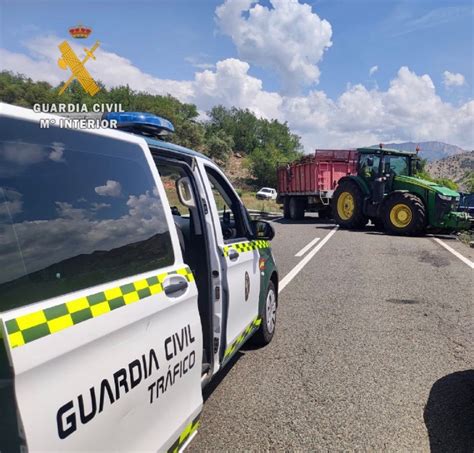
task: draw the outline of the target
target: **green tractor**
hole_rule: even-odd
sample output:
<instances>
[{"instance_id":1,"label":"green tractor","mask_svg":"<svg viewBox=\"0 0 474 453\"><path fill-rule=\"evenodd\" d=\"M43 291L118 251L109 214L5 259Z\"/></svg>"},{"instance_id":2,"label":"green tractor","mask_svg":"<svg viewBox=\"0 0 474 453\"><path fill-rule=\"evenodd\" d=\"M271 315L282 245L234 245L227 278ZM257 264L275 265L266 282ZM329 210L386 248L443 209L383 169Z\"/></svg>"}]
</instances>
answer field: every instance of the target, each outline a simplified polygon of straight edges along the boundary
<instances>
[{"instance_id":1,"label":"green tractor","mask_svg":"<svg viewBox=\"0 0 474 453\"><path fill-rule=\"evenodd\" d=\"M358 148L357 174L345 176L339 180L332 199L332 207L335 220L342 228L357 229L364 227L369 219L377 226L392 234L405 235L421 235L428 229L450 231L469 229L473 220L465 213L455 211L459 200L459 193L448 188L415 176L416 171L420 168L420 161L416 153L381 148L380 149L368 148Z\"/></svg>"}]
</instances>

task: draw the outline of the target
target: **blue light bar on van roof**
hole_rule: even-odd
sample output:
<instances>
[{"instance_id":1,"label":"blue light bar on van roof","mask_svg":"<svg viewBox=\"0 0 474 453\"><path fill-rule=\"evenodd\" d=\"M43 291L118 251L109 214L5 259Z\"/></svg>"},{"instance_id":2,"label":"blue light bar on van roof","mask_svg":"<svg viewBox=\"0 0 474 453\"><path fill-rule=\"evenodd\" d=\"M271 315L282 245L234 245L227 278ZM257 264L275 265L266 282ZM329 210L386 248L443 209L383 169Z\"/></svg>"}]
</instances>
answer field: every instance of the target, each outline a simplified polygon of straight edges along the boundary
<instances>
[{"instance_id":1,"label":"blue light bar on van roof","mask_svg":"<svg viewBox=\"0 0 474 453\"><path fill-rule=\"evenodd\" d=\"M158 135L156 136L164 135L175 132L174 126L170 121L153 114L141 112L113 112L107 113L103 116L104 119L117 121L117 128L127 130L131 132L142 133L148 135Z\"/></svg>"}]
</instances>

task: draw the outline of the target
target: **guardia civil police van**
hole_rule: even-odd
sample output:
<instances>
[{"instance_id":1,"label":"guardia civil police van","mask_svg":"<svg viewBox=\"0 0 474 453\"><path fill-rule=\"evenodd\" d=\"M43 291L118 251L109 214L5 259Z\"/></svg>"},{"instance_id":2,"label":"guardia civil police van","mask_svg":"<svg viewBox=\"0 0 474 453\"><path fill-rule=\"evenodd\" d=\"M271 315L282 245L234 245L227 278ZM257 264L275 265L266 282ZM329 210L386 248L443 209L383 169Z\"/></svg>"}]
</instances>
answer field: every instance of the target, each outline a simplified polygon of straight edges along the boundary
<instances>
[{"instance_id":1,"label":"guardia civil police van","mask_svg":"<svg viewBox=\"0 0 474 453\"><path fill-rule=\"evenodd\" d=\"M179 451L185 447L196 433L203 402L202 389L250 337L262 345L271 341L275 330L278 287L277 271L268 242L275 236L270 223L252 220L224 173L206 156L163 140L162 134L174 131L171 123L157 116L137 113L109 114L121 130L84 131L57 127L40 128L40 118L59 118L0 103L0 451Z\"/></svg>"}]
</instances>

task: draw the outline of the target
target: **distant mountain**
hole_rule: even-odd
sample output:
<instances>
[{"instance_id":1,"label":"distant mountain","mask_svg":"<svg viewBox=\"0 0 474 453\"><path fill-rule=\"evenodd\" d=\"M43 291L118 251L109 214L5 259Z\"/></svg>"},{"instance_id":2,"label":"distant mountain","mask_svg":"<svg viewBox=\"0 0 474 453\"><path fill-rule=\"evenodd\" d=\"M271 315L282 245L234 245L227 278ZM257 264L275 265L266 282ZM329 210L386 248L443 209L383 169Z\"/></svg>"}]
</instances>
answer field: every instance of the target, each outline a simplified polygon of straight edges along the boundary
<instances>
[{"instance_id":1,"label":"distant mountain","mask_svg":"<svg viewBox=\"0 0 474 453\"><path fill-rule=\"evenodd\" d=\"M457 146L435 141L428 141L426 142L420 142L388 143L384 143L384 147L401 150L411 151L415 151L418 145L420 148L420 157L427 159L430 162L448 157L454 155L465 153L467 151ZM374 145L371 147L377 147L380 145Z\"/></svg>"},{"instance_id":2,"label":"distant mountain","mask_svg":"<svg viewBox=\"0 0 474 453\"><path fill-rule=\"evenodd\" d=\"M448 178L457 183L462 191L466 190L467 175L474 173L474 151L470 151L454 155L429 163L426 168L430 175L435 178Z\"/></svg>"}]
</instances>

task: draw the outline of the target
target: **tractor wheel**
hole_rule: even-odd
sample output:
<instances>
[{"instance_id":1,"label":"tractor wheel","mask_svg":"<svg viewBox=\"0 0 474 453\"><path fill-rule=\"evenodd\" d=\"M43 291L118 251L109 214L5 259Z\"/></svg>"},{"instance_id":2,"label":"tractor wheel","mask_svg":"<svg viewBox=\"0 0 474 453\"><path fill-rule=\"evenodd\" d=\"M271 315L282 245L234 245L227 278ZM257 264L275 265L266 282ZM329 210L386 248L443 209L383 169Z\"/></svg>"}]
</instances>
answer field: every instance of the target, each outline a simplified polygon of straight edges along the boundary
<instances>
[{"instance_id":1,"label":"tractor wheel","mask_svg":"<svg viewBox=\"0 0 474 453\"><path fill-rule=\"evenodd\" d=\"M334 194L332 206L333 212L333 216L337 224L344 228L351 229L356 229L364 227L367 223L368 219L363 212L363 196L362 192L358 186L352 182L347 181L340 184L337 188Z\"/></svg>"},{"instance_id":2,"label":"tractor wheel","mask_svg":"<svg viewBox=\"0 0 474 453\"><path fill-rule=\"evenodd\" d=\"M290 216L289 203L290 199L287 197L284 198L283 207L283 215L284 219L288 219L292 218Z\"/></svg>"},{"instance_id":3,"label":"tractor wheel","mask_svg":"<svg viewBox=\"0 0 474 453\"><path fill-rule=\"evenodd\" d=\"M415 235L423 233L426 227L426 210L424 204L418 196L408 193L395 193L383 204L382 217L386 231L392 234L403 235Z\"/></svg>"},{"instance_id":4,"label":"tractor wheel","mask_svg":"<svg viewBox=\"0 0 474 453\"><path fill-rule=\"evenodd\" d=\"M304 200L299 199L295 197L291 197L289 201L289 210L290 218L293 220L300 220L304 218Z\"/></svg>"}]
</instances>

